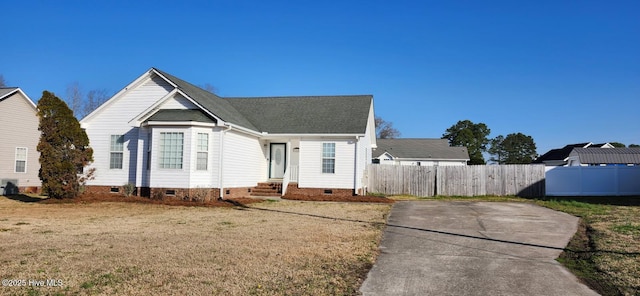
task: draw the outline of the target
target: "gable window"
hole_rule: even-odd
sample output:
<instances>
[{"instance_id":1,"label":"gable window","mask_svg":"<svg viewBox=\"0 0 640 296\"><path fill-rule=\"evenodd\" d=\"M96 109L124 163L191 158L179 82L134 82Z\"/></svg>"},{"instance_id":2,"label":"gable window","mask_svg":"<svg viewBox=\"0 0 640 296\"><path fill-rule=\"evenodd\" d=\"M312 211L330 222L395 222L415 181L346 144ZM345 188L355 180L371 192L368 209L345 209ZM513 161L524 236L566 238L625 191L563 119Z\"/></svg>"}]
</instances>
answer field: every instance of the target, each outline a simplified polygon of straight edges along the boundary
<instances>
[{"instance_id":1,"label":"gable window","mask_svg":"<svg viewBox=\"0 0 640 296\"><path fill-rule=\"evenodd\" d=\"M205 133L198 133L197 136L197 160L196 169L199 170L207 170L208 160L208 152L209 134Z\"/></svg>"},{"instance_id":2,"label":"gable window","mask_svg":"<svg viewBox=\"0 0 640 296\"><path fill-rule=\"evenodd\" d=\"M184 134L181 132L161 132L160 135L159 167L167 169L183 169L183 154Z\"/></svg>"},{"instance_id":3,"label":"gable window","mask_svg":"<svg viewBox=\"0 0 640 296\"><path fill-rule=\"evenodd\" d=\"M323 143L322 158L322 173L326 173L331 174L335 173L335 143Z\"/></svg>"},{"instance_id":4,"label":"gable window","mask_svg":"<svg viewBox=\"0 0 640 296\"><path fill-rule=\"evenodd\" d=\"M15 172L18 173L24 173L26 172L27 152L27 148L23 147L16 147L15 156Z\"/></svg>"},{"instance_id":5,"label":"gable window","mask_svg":"<svg viewBox=\"0 0 640 296\"><path fill-rule=\"evenodd\" d=\"M123 159L124 135L111 135L110 144L110 169L123 169Z\"/></svg>"}]
</instances>

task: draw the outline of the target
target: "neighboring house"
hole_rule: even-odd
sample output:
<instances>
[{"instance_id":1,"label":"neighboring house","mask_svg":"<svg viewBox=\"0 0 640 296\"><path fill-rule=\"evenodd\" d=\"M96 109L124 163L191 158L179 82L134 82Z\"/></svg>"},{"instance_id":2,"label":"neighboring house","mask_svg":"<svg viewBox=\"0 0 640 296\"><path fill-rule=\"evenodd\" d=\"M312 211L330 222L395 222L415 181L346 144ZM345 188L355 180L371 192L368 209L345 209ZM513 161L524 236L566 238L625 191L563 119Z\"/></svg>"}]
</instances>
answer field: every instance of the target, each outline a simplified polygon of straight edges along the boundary
<instances>
[{"instance_id":1,"label":"neighboring house","mask_svg":"<svg viewBox=\"0 0 640 296\"><path fill-rule=\"evenodd\" d=\"M94 152L94 162L89 166L95 169L95 179L88 182L88 190L118 192L126 182L135 184L140 195L156 197L171 195L180 198L192 197L203 190L207 191L209 197L230 197L260 194L261 187L271 186L297 194L356 194L364 192L363 178L366 165L371 160L371 152L376 143L375 134L373 100L372 95L238 98L223 98L160 70L151 68L82 120L81 125L86 131Z\"/></svg>"},{"instance_id":2,"label":"neighboring house","mask_svg":"<svg viewBox=\"0 0 640 296\"><path fill-rule=\"evenodd\" d=\"M605 149L593 148L574 148L567 158L567 166L636 166L640 165L640 148L609 148Z\"/></svg>"},{"instance_id":3,"label":"neighboring house","mask_svg":"<svg viewBox=\"0 0 640 296\"><path fill-rule=\"evenodd\" d=\"M470 159L467 148L463 147L450 147L447 139L377 139L377 147L373 153L373 163L399 165L436 166L455 166L466 165Z\"/></svg>"},{"instance_id":4,"label":"neighboring house","mask_svg":"<svg viewBox=\"0 0 640 296\"><path fill-rule=\"evenodd\" d=\"M565 166L569 164L567 159L574 148L614 148L614 146L608 143L594 144L589 142L587 143L570 144L558 149L552 149L537 158L533 163L537 163L544 164L547 166Z\"/></svg>"},{"instance_id":5,"label":"neighboring house","mask_svg":"<svg viewBox=\"0 0 640 296\"><path fill-rule=\"evenodd\" d=\"M15 194L19 192L38 192L41 185L39 177L39 155L37 148L40 137L40 133L38 129L39 122L36 105L19 87L0 88L0 131L2 138L0 144L0 194Z\"/></svg>"}]
</instances>

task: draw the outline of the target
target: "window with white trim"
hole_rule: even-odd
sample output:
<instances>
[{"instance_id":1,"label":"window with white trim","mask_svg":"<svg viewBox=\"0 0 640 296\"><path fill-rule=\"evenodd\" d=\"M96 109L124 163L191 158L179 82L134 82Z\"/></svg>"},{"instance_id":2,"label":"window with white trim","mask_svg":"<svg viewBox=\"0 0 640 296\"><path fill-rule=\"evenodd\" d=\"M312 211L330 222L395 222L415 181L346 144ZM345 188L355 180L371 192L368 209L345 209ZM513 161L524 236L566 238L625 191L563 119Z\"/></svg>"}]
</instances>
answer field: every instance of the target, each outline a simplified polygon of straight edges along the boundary
<instances>
[{"instance_id":1,"label":"window with white trim","mask_svg":"<svg viewBox=\"0 0 640 296\"><path fill-rule=\"evenodd\" d=\"M124 135L111 135L110 142L110 169L123 169L124 141Z\"/></svg>"},{"instance_id":2,"label":"window with white trim","mask_svg":"<svg viewBox=\"0 0 640 296\"><path fill-rule=\"evenodd\" d=\"M332 174L335 173L335 143L323 143L322 158L322 173Z\"/></svg>"},{"instance_id":3,"label":"window with white trim","mask_svg":"<svg viewBox=\"0 0 640 296\"><path fill-rule=\"evenodd\" d=\"M196 170L207 170L208 164L208 150L209 138L209 134L205 133L197 133L197 157Z\"/></svg>"},{"instance_id":4,"label":"window with white trim","mask_svg":"<svg viewBox=\"0 0 640 296\"><path fill-rule=\"evenodd\" d=\"M180 132L161 132L160 135L159 167L166 169L183 169L183 155L184 133Z\"/></svg>"},{"instance_id":5,"label":"window with white trim","mask_svg":"<svg viewBox=\"0 0 640 296\"><path fill-rule=\"evenodd\" d=\"M15 172L18 173L26 173L27 153L27 148L23 147L16 147L15 154Z\"/></svg>"}]
</instances>

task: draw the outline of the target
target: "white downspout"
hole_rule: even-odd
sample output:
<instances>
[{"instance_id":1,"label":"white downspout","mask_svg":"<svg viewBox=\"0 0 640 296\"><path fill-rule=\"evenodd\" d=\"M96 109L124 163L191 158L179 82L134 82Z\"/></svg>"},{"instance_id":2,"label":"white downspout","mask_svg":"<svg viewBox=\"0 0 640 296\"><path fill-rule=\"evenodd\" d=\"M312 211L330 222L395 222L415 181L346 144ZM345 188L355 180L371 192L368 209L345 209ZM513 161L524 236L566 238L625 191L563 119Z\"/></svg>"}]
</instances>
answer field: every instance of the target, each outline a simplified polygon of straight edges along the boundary
<instances>
[{"instance_id":1,"label":"white downspout","mask_svg":"<svg viewBox=\"0 0 640 296\"><path fill-rule=\"evenodd\" d=\"M360 135L355 137L354 158L354 194L358 195L358 147Z\"/></svg>"},{"instance_id":2,"label":"white downspout","mask_svg":"<svg viewBox=\"0 0 640 296\"><path fill-rule=\"evenodd\" d=\"M219 196L220 200L224 199L223 170L223 164L224 140L224 136L227 131L231 129L231 126L225 124L225 128L224 129L220 131L219 150L218 171Z\"/></svg>"}]
</instances>

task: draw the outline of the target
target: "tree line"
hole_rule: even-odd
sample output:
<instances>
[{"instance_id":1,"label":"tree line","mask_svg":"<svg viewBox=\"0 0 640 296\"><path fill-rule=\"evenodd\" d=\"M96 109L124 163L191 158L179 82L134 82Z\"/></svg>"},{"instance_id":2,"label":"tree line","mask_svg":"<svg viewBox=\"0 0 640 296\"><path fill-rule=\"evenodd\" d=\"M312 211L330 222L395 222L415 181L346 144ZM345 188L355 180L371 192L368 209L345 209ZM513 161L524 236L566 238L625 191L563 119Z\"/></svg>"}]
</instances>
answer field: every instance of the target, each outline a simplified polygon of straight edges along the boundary
<instances>
[{"instance_id":1,"label":"tree line","mask_svg":"<svg viewBox=\"0 0 640 296\"><path fill-rule=\"evenodd\" d=\"M111 96L106 89L92 89L85 94L78 82L73 82L67 86L66 93L66 103L73 113L76 118L81 119L96 109L110 98Z\"/></svg>"},{"instance_id":2,"label":"tree line","mask_svg":"<svg viewBox=\"0 0 640 296\"><path fill-rule=\"evenodd\" d=\"M110 98L112 96L107 89L94 89L90 90L85 94L78 82L74 82L67 85L65 102L77 119L81 119L96 109ZM0 73L0 87L7 87L7 83L3 75ZM214 90L212 85L207 84L208 89Z\"/></svg>"},{"instance_id":3,"label":"tree line","mask_svg":"<svg viewBox=\"0 0 640 296\"><path fill-rule=\"evenodd\" d=\"M449 141L450 146L462 146L467 148L470 159L469 164L474 165L481 165L486 164L484 153L490 154L489 161L494 163L503 164L528 164L533 162L538 156L534 139L530 136L520 132L503 135L499 135L493 138L488 138L491 131L487 125L483 123L475 123L469 120L461 120L447 129L446 129L441 138ZM383 139L388 138L397 138L402 134L398 130L394 128L392 123L385 120L379 117L375 118L377 138ZM627 145L617 142L610 142L611 146L624 148ZM640 147L640 145L635 144L631 144L627 147Z\"/></svg>"}]
</instances>

